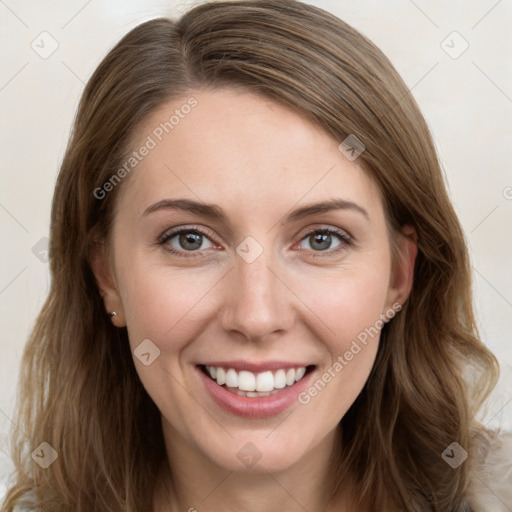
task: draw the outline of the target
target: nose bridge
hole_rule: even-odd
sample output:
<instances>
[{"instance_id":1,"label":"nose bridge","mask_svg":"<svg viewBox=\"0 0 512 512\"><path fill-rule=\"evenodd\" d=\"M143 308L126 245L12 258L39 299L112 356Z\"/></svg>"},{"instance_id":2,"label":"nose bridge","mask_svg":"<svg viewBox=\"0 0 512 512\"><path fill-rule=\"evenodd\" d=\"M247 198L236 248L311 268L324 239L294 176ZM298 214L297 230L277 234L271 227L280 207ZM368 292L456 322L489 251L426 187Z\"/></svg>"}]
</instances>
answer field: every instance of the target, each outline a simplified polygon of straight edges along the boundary
<instances>
[{"instance_id":1,"label":"nose bridge","mask_svg":"<svg viewBox=\"0 0 512 512\"><path fill-rule=\"evenodd\" d=\"M264 339L273 332L288 329L292 320L292 307L290 293L278 277L279 271L277 262L271 250L259 251L250 239L247 246L242 243L238 248L235 268L228 286L224 305L223 320L223 326L227 331L237 330L249 339L255 341Z\"/></svg>"}]
</instances>

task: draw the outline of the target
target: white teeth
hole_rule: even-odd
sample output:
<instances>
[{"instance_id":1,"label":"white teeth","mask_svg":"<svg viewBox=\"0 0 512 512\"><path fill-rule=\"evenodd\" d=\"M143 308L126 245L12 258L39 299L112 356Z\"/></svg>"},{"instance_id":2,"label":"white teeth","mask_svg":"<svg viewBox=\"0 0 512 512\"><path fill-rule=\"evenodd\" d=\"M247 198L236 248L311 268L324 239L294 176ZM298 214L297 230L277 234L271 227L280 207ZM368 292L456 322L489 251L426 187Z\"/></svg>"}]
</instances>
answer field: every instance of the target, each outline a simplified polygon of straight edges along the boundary
<instances>
[{"instance_id":1,"label":"white teeth","mask_svg":"<svg viewBox=\"0 0 512 512\"><path fill-rule=\"evenodd\" d=\"M216 379L218 384L221 385L225 384L226 382L226 373L224 369L220 367L218 368L216 368Z\"/></svg>"},{"instance_id":2,"label":"white teeth","mask_svg":"<svg viewBox=\"0 0 512 512\"><path fill-rule=\"evenodd\" d=\"M257 375L256 382L256 390L260 392L268 392L273 390L275 386L274 381L274 377L271 371L266 371Z\"/></svg>"},{"instance_id":3,"label":"white teeth","mask_svg":"<svg viewBox=\"0 0 512 512\"><path fill-rule=\"evenodd\" d=\"M280 369L281 370L278 370L274 376L274 387L277 389L281 389L285 387L286 385L286 374L284 370Z\"/></svg>"},{"instance_id":4,"label":"white teeth","mask_svg":"<svg viewBox=\"0 0 512 512\"><path fill-rule=\"evenodd\" d=\"M233 369L229 369L226 374L226 386L229 387L238 387L238 376L237 372Z\"/></svg>"},{"instance_id":5,"label":"white teeth","mask_svg":"<svg viewBox=\"0 0 512 512\"><path fill-rule=\"evenodd\" d=\"M303 367L296 369L295 380L296 382L300 380L301 380L304 375L306 371L307 370Z\"/></svg>"},{"instance_id":6,"label":"white teeth","mask_svg":"<svg viewBox=\"0 0 512 512\"><path fill-rule=\"evenodd\" d=\"M231 391L240 396L253 397L264 397L272 395L279 392L279 390L275 390L271 392L247 392L241 391L238 389L232 389Z\"/></svg>"},{"instance_id":7,"label":"white teeth","mask_svg":"<svg viewBox=\"0 0 512 512\"><path fill-rule=\"evenodd\" d=\"M277 392L287 386L291 386L302 379L306 372L306 367L293 368L287 369L279 369L274 373L271 371L266 371L256 374L245 370L238 372L231 368L227 369L220 367L216 367L206 366L207 373L216 381L218 385L224 385L234 392L242 396L255 397L268 396Z\"/></svg>"},{"instance_id":8,"label":"white teeth","mask_svg":"<svg viewBox=\"0 0 512 512\"><path fill-rule=\"evenodd\" d=\"M256 378L254 374L250 372L246 371L240 371L238 375L238 388L243 391L250 391L252 392L256 390Z\"/></svg>"}]
</instances>

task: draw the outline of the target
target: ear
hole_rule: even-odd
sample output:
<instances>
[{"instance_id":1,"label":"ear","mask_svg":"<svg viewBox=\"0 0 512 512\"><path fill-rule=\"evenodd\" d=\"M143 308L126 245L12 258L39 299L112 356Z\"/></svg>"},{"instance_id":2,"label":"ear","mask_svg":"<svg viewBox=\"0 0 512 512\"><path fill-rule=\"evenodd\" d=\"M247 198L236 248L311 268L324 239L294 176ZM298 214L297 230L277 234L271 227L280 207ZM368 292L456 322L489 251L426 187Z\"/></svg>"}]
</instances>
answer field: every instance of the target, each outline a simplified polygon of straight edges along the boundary
<instances>
[{"instance_id":1,"label":"ear","mask_svg":"<svg viewBox=\"0 0 512 512\"><path fill-rule=\"evenodd\" d=\"M111 319L112 323L117 327L123 327L126 325L124 311L120 295L118 291L115 277L110 259L104 243L96 245L92 251L90 259L90 265L96 281L100 294L103 299L107 316L114 312L116 313Z\"/></svg>"},{"instance_id":2,"label":"ear","mask_svg":"<svg viewBox=\"0 0 512 512\"><path fill-rule=\"evenodd\" d=\"M387 301L388 308L397 303L403 305L409 296L413 285L415 263L417 255L417 242L418 238L416 230L410 225L404 225L399 233L396 233L394 242L395 246L394 256L392 266Z\"/></svg>"}]
</instances>

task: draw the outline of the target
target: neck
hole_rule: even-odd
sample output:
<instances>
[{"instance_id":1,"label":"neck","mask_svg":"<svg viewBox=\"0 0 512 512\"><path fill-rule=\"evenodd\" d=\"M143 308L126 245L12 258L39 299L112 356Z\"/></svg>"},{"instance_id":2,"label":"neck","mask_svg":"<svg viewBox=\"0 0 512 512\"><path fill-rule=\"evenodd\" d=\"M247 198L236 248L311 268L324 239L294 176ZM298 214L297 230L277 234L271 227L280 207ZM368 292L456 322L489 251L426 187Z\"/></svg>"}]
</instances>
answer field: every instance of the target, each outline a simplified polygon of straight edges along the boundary
<instances>
[{"instance_id":1,"label":"neck","mask_svg":"<svg viewBox=\"0 0 512 512\"><path fill-rule=\"evenodd\" d=\"M302 458L286 470L275 472L253 470L249 472L235 472L226 470L189 445L177 432L164 422L163 426L169 464L162 468L161 475L156 487L154 505L154 512L196 511L205 512L250 510L254 512L301 512L305 510L323 512L353 510L349 497L350 486L346 485L333 497L329 495L330 458L334 451L339 452L340 433L338 429L334 430Z\"/></svg>"}]
</instances>

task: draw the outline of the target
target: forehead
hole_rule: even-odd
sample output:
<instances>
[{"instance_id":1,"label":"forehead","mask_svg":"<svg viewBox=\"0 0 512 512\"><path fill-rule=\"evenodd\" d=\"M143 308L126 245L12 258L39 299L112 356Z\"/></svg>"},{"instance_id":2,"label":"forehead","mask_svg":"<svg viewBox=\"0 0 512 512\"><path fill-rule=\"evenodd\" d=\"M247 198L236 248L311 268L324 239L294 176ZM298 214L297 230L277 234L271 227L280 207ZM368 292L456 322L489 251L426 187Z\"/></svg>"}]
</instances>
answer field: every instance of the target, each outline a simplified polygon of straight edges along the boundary
<instances>
[{"instance_id":1,"label":"forehead","mask_svg":"<svg viewBox=\"0 0 512 512\"><path fill-rule=\"evenodd\" d=\"M330 199L335 195L370 205L380 203L380 194L361 158L351 162L338 148L340 142L304 116L282 105L255 94L231 89L194 91L183 97L169 102L156 109L135 132L132 146L135 151L145 145L149 147L122 187L123 202L139 209L165 196L184 196L209 202L231 203L239 208L243 207L254 208L258 205L271 203L288 207L304 198L305 202Z\"/></svg>"}]
</instances>

